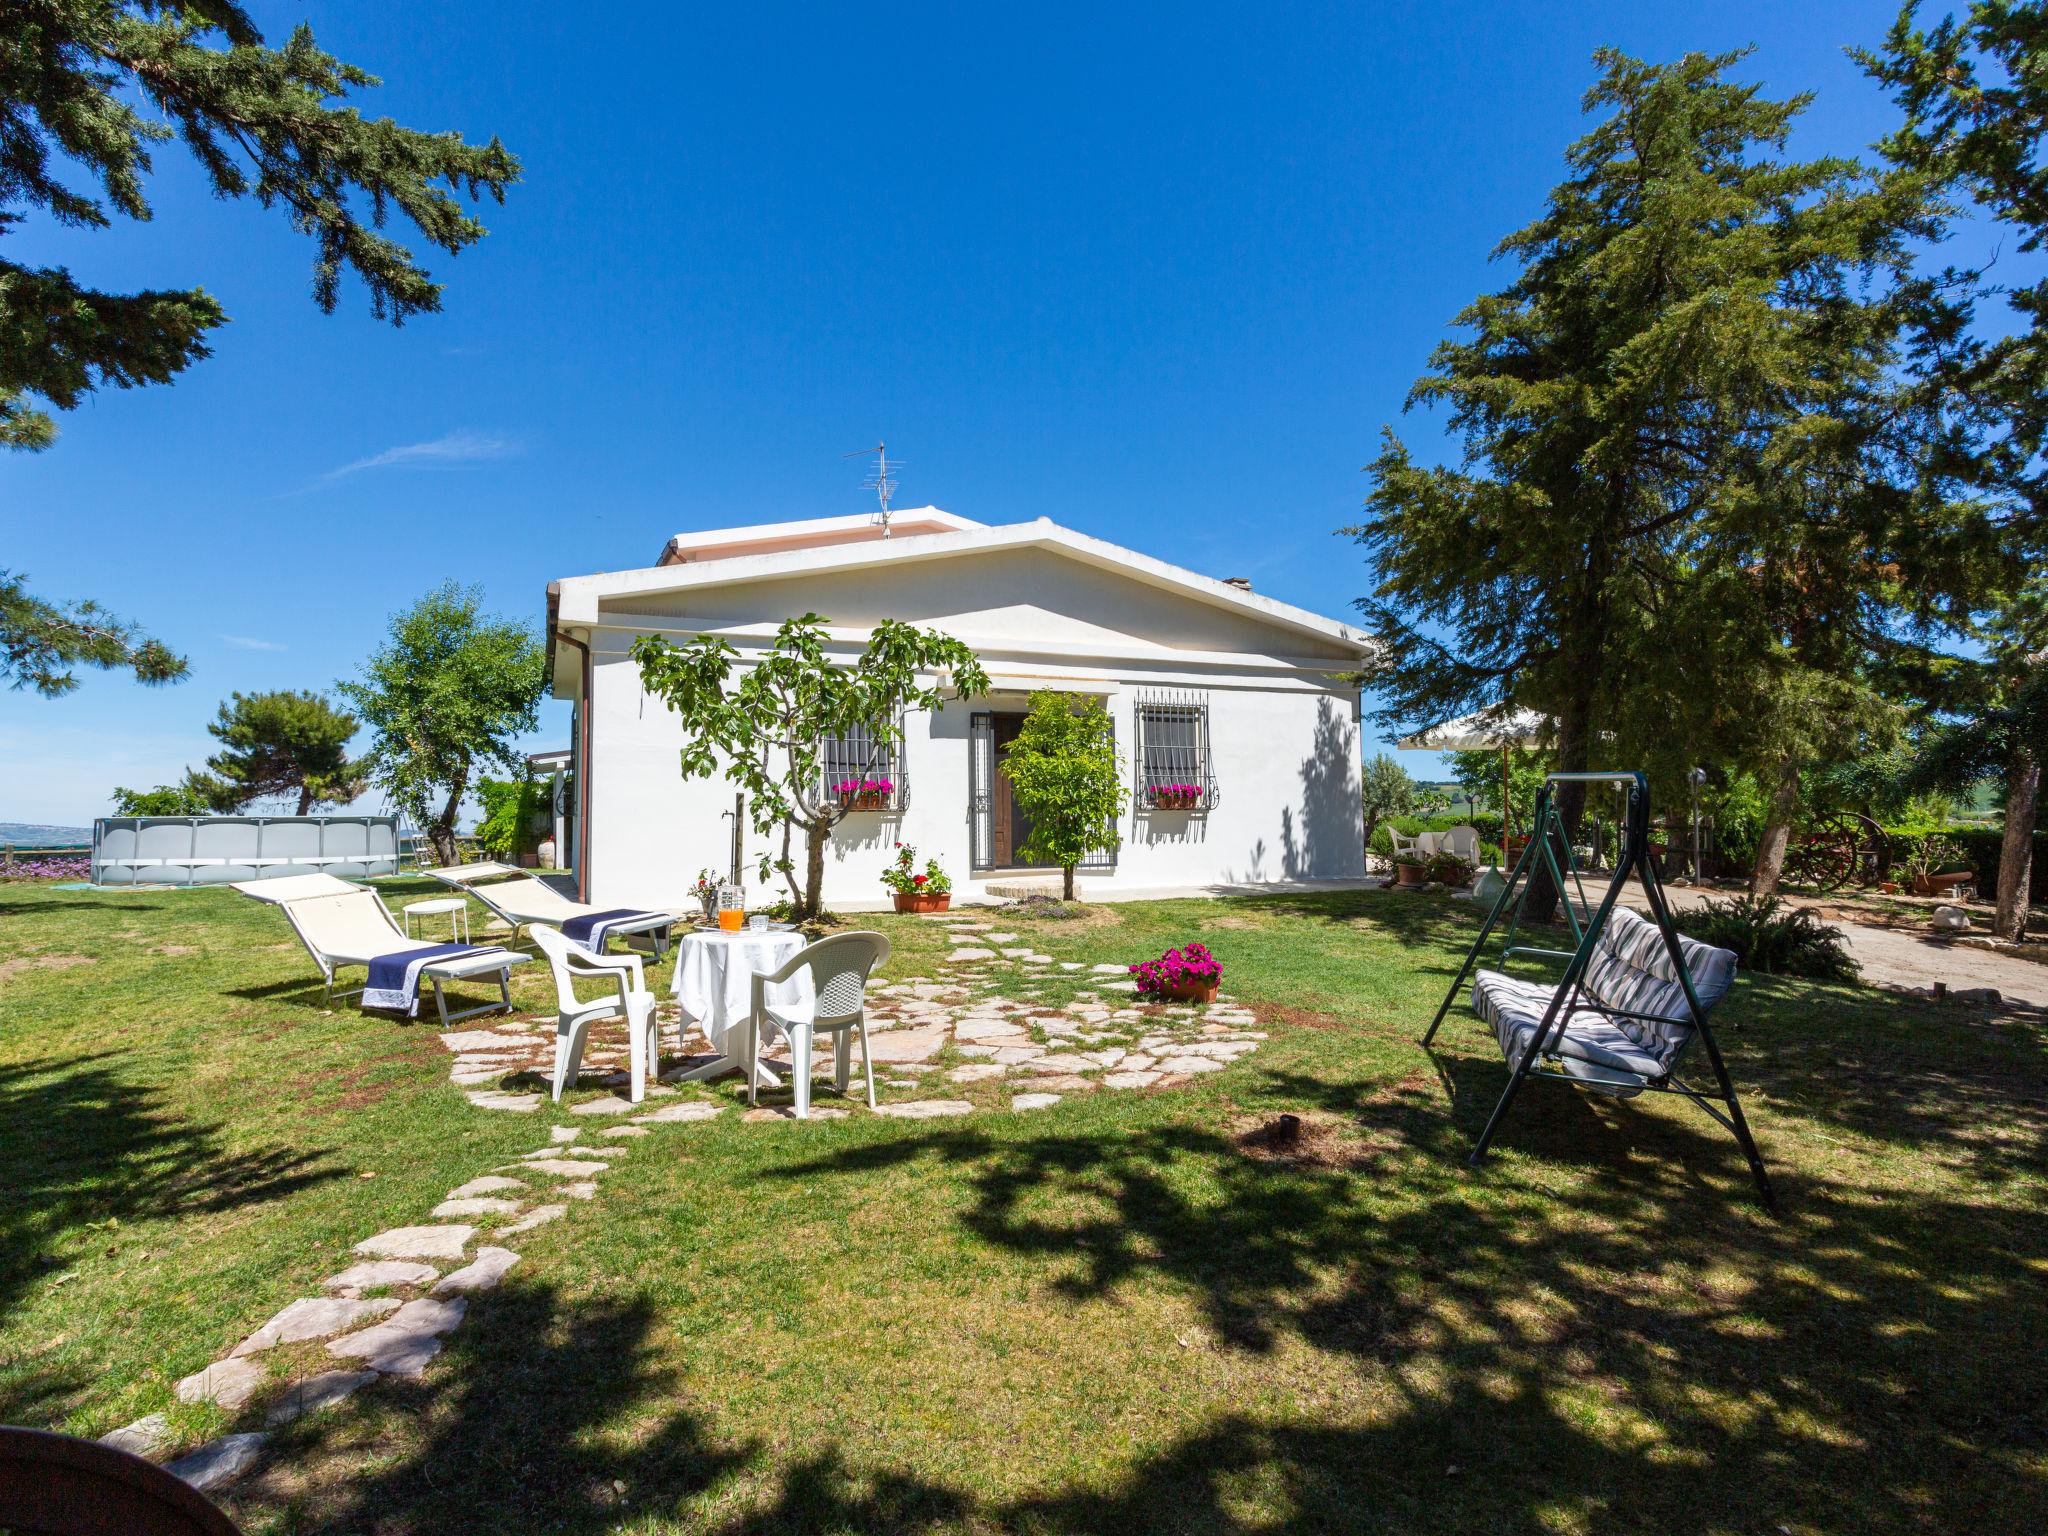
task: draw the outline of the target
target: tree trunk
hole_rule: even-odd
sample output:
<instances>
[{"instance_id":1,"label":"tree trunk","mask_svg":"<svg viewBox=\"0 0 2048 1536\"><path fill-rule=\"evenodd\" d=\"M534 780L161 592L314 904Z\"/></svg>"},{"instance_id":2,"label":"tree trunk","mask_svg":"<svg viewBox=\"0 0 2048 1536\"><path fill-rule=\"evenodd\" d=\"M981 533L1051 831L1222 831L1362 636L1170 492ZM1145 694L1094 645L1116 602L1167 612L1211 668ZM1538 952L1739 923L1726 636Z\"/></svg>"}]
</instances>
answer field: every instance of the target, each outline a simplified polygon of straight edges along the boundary
<instances>
[{"instance_id":1,"label":"tree trunk","mask_svg":"<svg viewBox=\"0 0 2048 1536\"><path fill-rule=\"evenodd\" d=\"M443 866L451 866L459 862L459 851L455 836L455 824L466 783L466 778L455 783L441 813L427 829L438 862Z\"/></svg>"},{"instance_id":2,"label":"tree trunk","mask_svg":"<svg viewBox=\"0 0 2048 1536\"><path fill-rule=\"evenodd\" d=\"M1591 729L1591 700L1589 692L1572 701L1560 721L1558 751L1560 772L1586 772L1590 761ZM1523 906L1523 920L1544 923L1556 922L1560 891L1539 856L1531 871L1528 893ZM1574 783L1558 786L1552 798L1569 836L1575 837L1583 812L1586 785ZM1553 852L1562 868L1569 851L1553 847ZM1532 821L1531 838L1541 831Z\"/></svg>"},{"instance_id":3,"label":"tree trunk","mask_svg":"<svg viewBox=\"0 0 2048 1536\"><path fill-rule=\"evenodd\" d=\"M315 802L311 787L302 781L300 788L298 805L295 814L300 817L304 817L310 814Z\"/></svg>"},{"instance_id":4,"label":"tree trunk","mask_svg":"<svg viewBox=\"0 0 2048 1536\"><path fill-rule=\"evenodd\" d=\"M1063 869L1063 900L1070 902L1075 901L1075 883L1076 865L1065 865Z\"/></svg>"},{"instance_id":5,"label":"tree trunk","mask_svg":"<svg viewBox=\"0 0 2048 1536\"><path fill-rule=\"evenodd\" d=\"M2016 751L2007 769L2007 794L1993 930L1997 937L2016 942L2024 937L2030 908L2033 842L2037 821L2041 768L2038 758L2023 748Z\"/></svg>"},{"instance_id":6,"label":"tree trunk","mask_svg":"<svg viewBox=\"0 0 2048 1536\"><path fill-rule=\"evenodd\" d=\"M1778 782L1767 810L1748 892L1753 897L1776 896L1782 878L1791 832L1799 811L1800 762L1789 755L1780 762Z\"/></svg>"},{"instance_id":7,"label":"tree trunk","mask_svg":"<svg viewBox=\"0 0 2048 1536\"><path fill-rule=\"evenodd\" d=\"M780 865L780 870L789 891L792 910L800 913L804 903L804 892L797 884L793 861L790 854L794 823L786 818L783 822L783 832ZM736 868L734 884L741 883Z\"/></svg>"},{"instance_id":8,"label":"tree trunk","mask_svg":"<svg viewBox=\"0 0 2048 1536\"><path fill-rule=\"evenodd\" d=\"M819 822L807 828L806 848L807 862L802 917L815 920L823 915L822 892L825 847L829 832L829 824Z\"/></svg>"}]
</instances>

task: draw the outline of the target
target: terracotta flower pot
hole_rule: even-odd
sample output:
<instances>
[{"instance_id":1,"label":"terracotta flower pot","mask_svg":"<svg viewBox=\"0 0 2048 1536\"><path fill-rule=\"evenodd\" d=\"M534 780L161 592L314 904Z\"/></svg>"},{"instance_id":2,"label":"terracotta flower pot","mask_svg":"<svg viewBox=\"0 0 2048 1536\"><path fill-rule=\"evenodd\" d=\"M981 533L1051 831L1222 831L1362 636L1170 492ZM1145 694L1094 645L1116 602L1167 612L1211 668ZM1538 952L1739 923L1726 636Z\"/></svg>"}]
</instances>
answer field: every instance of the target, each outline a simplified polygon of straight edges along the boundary
<instances>
[{"instance_id":1,"label":"terracotta flower pot","mask_svg":"<svg viewBox=\"0 0 2048 1536\"><path fill-rule=\"evenodd\" d=\"M1395 868L1397 885L1405 887L1419 887L1425 883L1425 872L1422 866L1405 863L1396 863Z\"/></svg>"},{"instance_id":2,"label":"terracotta flower pot","mask_svg":"<svg viewBox=\"0 0 2048 1536\"><path fill-rule=\"evenodd\" d=\"M950 892L932 894L905 892L896 892L893 897L895 910L900 913L944 912L950 908Z\"/></svg>"},{"instance_id":3,"label":"terracotta flower pot","mask_svg":"<svg viewBox=\"0 0 2048 1536\"><path fill-rule=\"evenodd\" d=\"M1187 982L1144 995L1159 1001L1209 1004L1215 1001L1220 986L1218 982Z\"/></svg>"},{"instance_id":4,"label":"terracotta flower pot","mask_svg":"<svg viewBox=\"0 0 2048 1536\"><path fill-rule=\"evenodd\" d=\"M862 812L886 810L887 802L887 795L877 792L867 792L845 797L846 808L851 811Z\"/></svg>"}]
</instances>

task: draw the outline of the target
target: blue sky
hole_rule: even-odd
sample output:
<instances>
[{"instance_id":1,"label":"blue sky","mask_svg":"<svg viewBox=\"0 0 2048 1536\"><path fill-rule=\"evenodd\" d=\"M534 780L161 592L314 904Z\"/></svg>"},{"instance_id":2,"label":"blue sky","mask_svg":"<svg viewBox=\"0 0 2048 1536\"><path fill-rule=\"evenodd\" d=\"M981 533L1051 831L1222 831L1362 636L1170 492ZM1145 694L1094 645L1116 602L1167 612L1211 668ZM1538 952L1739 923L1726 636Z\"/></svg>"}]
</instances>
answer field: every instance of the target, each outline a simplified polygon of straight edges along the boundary
<instances>
[{"instance_id":1,"label":"blue sky","mask_svg":"<svg viewBox=\"0 0 2048 1536\"><path fill-rule=\"evenodd\" d=\"M360 105L413 126L501 136L525 169L482 246L429 264L449 283L445 312L395 330L373 320L359 287L327 318L310 303L310 250L274 213L213 201L174 145L160 151L153 223L88 234L31 222L8 237L13 260L62 264L105 288L206 285L232 315L211 357L168 388L106 393L68 417L47 454L0 456L4 559L49 596L94 596L190 654L191 679L160 691L97 675L64 701L0 693L0 820L87 823L115 785L168 782L210 750L203 726L229 691L331 685L374 647L388 614L449 574L483 584L493 608L539 621L548 579L647 563L676 530L863 509L859 467L840 455L884 437L907 462L898 499L999 523L1043 516L1338 617L1364 587L1357 550L1332 532L1358 516L1365 464L1454 312L1504 277L1487 252L1541 207L1603 42L1649 57L1757 44L1745 72L1775 93L1819 92L1796 150L1855 153L1888 128L1892 112L1841 50L1880 39L1893 11L1883 3L1513 4L1011 8L263 4L251 8L277 41L303 16L330 50L386 78ZM566 742L568 707L549 703L535 746ZM1411 416L1401 430L1434 453L1435 426Z\"/></svg>"}]
</instances>

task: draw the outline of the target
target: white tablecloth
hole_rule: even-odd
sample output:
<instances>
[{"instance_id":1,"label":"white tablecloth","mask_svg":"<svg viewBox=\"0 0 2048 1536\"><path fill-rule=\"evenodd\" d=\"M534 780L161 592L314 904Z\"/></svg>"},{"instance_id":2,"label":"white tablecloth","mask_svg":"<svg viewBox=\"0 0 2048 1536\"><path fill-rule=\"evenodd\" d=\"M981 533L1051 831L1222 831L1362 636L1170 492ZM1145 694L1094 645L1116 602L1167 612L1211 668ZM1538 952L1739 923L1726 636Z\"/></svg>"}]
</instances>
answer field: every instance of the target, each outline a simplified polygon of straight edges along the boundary
<instances>
[{"instance_id":1,"label":"white tablecloth","mask_svg":"<svg viewBox=\"0 0 2048 1536\"><path fill-rule=\"evenodd\" d=\"M805 938L797 932L709 932L700 930L685 934L678 945L672 988L686 1019L700 1026L718 1051L729 1055L742 1049L744 1025L750 1008L752 976L774 971L805 946ZM808 1018L816 1003L807 971L768 989L768 1004L785 1017Z\"/></svg>"}]
</instances>

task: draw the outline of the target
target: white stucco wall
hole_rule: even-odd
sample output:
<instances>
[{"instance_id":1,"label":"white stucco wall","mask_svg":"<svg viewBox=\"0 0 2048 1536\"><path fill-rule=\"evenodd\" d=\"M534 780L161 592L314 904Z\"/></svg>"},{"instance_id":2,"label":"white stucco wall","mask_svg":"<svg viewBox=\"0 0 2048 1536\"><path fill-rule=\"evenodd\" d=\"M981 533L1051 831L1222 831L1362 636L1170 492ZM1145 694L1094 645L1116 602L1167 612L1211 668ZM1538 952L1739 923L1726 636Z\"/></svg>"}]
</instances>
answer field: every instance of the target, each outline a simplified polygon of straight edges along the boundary
<instances>
[{"instance_id":1,"label":"white stucco wall","mask_svg":"<svg viewBox=\"0 0 2048 1536\"><path fill-rule=\"evenodd\" d=\"M810 608L852 626L886 614L938 625L976 648L1002 692L910 719L905 754L908 803L902 812L851 814L838 828L828 855L825 896L833 904L880 899L879 873L899 840L941 860L964 897L980 892L970 872L968 721L976 710L1023 710L1029 687L1048 685L1105 696L1128 753L1137 691L1148 686L1201 689L1208 698L1217 803L1205 814L1127 810L1116 873L1082 876L1095 889L1353 877L1363 873L1355 690L1327 675L1347 663L1340 650L1190 601L1171 598L1036 554L1009 571L935 564L856 584L817 579L691 593L668 614L642 597L631 614L609 612L592 636L591 899L601 905L680 905L698 868L728 866L734 787L721 780L682 781L678 768L680 727L665 705L644 695L628 651L638 632L718 629L750 645L742 631ZM762 840L747 829L748 875Z\"/></svg>"}]
</instances>

